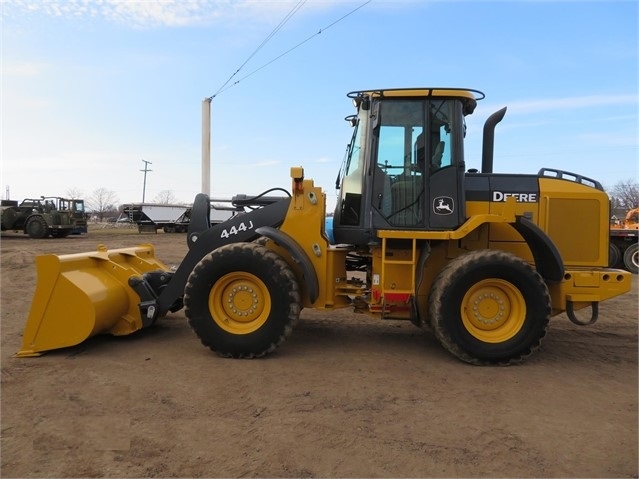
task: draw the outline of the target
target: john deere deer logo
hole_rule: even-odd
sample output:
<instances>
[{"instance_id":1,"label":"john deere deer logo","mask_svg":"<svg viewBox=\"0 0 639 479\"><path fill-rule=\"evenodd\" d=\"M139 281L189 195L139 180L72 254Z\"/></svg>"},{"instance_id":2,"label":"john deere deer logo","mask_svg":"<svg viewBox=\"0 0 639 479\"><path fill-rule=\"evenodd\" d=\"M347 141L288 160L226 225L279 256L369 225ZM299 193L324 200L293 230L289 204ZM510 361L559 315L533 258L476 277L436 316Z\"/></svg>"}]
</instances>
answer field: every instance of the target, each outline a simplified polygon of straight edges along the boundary
<instances>
[{"instance_id":1,"label":"john deere deer logo","mask_svg":"<svg viewBox=\"0 0 639 479\"><path fill-rule=\"evenodd\" d=\"M452 198L444 196L440 197L436 197L433 201L433 210L435 214L442 215L448 215L453 213L454 209L454 202Z\"/></svg>"}]
</instances>

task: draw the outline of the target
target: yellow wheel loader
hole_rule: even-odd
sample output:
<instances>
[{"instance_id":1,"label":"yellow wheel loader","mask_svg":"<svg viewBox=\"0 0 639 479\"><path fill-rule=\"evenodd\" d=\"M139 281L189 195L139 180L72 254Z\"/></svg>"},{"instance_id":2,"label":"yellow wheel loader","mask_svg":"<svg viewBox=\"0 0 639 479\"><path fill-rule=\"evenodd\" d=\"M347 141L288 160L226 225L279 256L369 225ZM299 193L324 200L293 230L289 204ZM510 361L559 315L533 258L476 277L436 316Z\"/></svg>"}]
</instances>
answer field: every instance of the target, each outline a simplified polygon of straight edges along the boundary
<instances>
[{"instance_id":1,"label":"yellow wheel loader","mask_svg":"<svg viewBox=\"0 0 639 479\"><path fill-rule=\"evenodd\" d=\"M38 281L19 356L36 356L48 350L76 345L91 336L102 333L126 336L184 307L189 324L205 346L225 357L254 358L273 352L291 333L303 308L331 309L350 307L380 319L407 320L418 326L430 325L441 345L456 357L471 364L506 364L522 361L539 347L552 317L563 312L578 325L597 321L598 303L631 290L630 272L608 268L609 198L597 181L557 169L542 169L536 174L496 174L492 171L494 130L507 109L492 114L484 125L482 170L467 169L464 159L465 118L485 95L477 90L449 88L420 88L357 91L349 93L357 112L347 118L354 130L337 182L339 193L331 229L327 228L325 194L299 167L291 168L292 189L284 196L236 197L234 207L249 207L246 212L212 227L209 222L209 199L205 194L195 197L187 238L189 251L175 272L156 259L151 245L60 256L37 256Z\"/></svg>"}]
</instances>

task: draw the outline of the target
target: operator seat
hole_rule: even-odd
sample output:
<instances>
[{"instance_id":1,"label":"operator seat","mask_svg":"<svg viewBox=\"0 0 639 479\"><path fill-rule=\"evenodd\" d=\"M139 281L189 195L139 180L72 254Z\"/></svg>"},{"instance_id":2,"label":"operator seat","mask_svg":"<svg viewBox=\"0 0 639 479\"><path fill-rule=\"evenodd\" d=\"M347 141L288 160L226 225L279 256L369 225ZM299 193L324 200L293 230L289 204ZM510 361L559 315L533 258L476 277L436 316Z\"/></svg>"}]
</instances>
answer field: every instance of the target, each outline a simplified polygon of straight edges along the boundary
<instances>
[{"instance_id":1,"label":"operator seat","mask_svg":"<svg viewBox=\"0 0 639 479\"><path fill-rule=\"evenodd\" d=\"M436 169L442 168L441 167L442 158L445 147L445 143L444 141L440 141L436 146L434 150L434 152L431 159L431 165Z\"/></svg>"},{"instance_id":2,"label":"operator seat","mask_svg":"<svg viewBox=\"0 0 639 479\"><path fill-rule=\"evenodd\" d=\"M415 152L416 162L421 171L425 173L425 162L426 154L425 150L424 137L423 133L420 133L415 142ZM445 148L445 141L439 141L435 146L430 157L430 165L435 169L441 168L442 159Z\"/></svg>"},{"instance_id":3,"label":"operator seat","mask_svg":"<svg viewBox=\"0 0 639 479\"><path fill-rule=\"evenodd\" d=\"M420 224L421 200L423 192L423 176L409 176L398 177L391 187L392 201L392 213L389 217L389 221L392 225L397 226L413 227Z\"/></svg>"}]
</instances>

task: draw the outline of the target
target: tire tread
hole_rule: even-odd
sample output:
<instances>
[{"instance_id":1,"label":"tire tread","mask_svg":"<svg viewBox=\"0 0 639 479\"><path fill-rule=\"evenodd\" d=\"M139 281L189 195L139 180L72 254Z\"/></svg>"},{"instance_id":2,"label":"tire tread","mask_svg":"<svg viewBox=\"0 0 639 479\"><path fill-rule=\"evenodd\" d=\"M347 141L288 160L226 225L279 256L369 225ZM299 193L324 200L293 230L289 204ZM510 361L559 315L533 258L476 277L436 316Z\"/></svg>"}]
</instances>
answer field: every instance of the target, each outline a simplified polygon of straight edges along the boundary
<instances>
[{"instance_id":1,"label":"tire tread","mask_svg":"<svg viewBox=\"0 0 639 479\"><path fill-rule=\"evenodd\" d=\"M198 263L189 277L186 285L184 298L185 312L190 326L198 336L202 344L223 357L227 357L249 359L262 357L275 351L291 334L298 321L301 310L301 296L299 284L289 265L276 253L257 243L233 243L219 248L205 257ZM207 281L202 276L214 268L215 263L227 260L245 254L249 254L255 257L255 262L262 261L270 264L270 274L278 281L280 287L286 289L288 295L289 303L285 325L279 336L265 347L257 351L247 351L237 352L225 351L215 345L210 337L200 334L194 313L190 306L191 292L202 281Z\"/></svg>"},{"instance_id":2,"label":"tire tread","mask_svg":"<svg viewBox=\"0 0 639 479\"><path fill-rule=\"evenodd\" d=\"M540 348L541 343L547 332L551 313L551 298L544 280L534 268L519 258L509 253L498 250L476 250L453 259L442 269L435 281L429 297L429 317L436 337L444 349L463 361L475 365L508 365L520 363ZM464 350L450 335L446 330L442 320L443 297L445 292L451 289L459 277L470 271L478 261L519 263L530 275L544 293L543 297L545 314L543 318L542 332L538 338L530 344L528 348L522 351L518 355L496 362L478 358Z\"/></svg>"}]
</instances>

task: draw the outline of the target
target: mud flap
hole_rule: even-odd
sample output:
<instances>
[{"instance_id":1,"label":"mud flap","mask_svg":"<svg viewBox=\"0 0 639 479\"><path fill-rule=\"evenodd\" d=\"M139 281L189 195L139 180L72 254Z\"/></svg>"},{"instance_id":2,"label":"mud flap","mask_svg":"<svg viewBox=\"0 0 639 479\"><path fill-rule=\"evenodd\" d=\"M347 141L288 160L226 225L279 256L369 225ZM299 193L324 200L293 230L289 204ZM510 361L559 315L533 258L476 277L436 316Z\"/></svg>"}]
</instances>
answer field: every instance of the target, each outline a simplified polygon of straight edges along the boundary
<instances>
[{"instance_id":1,"label":"mud flap","mask_svg":"<svg viewBox=\"0 0 639 479\"><path fill-rule=\"evenodd\" d=\"M23 345L16 357L39 356L45 351L77 345L92 336L99 334L128 335L146 326L140 315L140 297L129 284L129 280L152 271L164 271L169 275L171 269L155 258L153 246L147 245L109 250L101 244L96 252L61 255L44 255L36 257L37 283L28 319L23 335Z\"/></svg>"}]
</instances>

